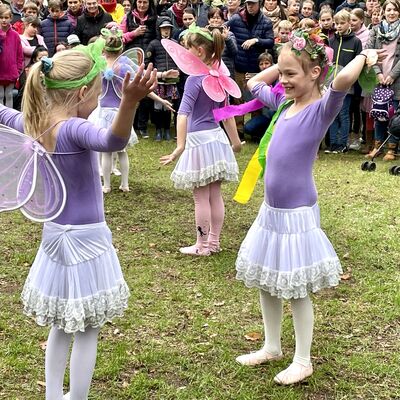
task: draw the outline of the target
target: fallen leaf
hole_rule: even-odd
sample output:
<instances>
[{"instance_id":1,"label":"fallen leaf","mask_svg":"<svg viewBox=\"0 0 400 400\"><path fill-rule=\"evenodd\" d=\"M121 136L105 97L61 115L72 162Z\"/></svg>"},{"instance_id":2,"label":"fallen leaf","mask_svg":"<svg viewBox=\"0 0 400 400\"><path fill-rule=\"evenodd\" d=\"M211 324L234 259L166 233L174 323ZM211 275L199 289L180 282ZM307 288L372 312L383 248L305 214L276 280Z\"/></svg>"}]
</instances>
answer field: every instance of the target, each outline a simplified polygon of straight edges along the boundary
<instances>
[{"instance_id":1,"label":"fallen leaf","mask_svg":"<svg viewBox=\"0 0 400 400\"><path fill-rule=\"evenodd\" d=\"M261 340L262 336L259 332L251 332L244 335L245 339L251 341L257 341Z\"/></svg>"},{"instance_id":2,"label":"fallen leaf","mask_svg":"<svg viewBox=\"0 0 400 400\"><path fill-rule=\"evenodd\" d=\"M351 275L349 274L344 274L342 275L341 276L341 280L349 280L351 279Z\"/></svg>"}]
</instances>

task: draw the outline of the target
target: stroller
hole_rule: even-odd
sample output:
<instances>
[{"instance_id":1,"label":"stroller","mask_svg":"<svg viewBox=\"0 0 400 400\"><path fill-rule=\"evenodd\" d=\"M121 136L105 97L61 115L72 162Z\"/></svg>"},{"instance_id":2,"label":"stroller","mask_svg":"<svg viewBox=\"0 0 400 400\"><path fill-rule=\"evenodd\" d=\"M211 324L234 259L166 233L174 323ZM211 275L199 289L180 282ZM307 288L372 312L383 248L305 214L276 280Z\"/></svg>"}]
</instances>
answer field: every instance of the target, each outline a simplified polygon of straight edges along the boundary
<instances>
[{"instance_id":1,"label":"stroller","mask_svg":"<svg viewBox=\"0 0 400 400\"><path fill-rule=\"evenodd\" d=\"M392 137L399 141L400 137L400 105L396 111L394 116L390 120L388 128L388 135L384 142L380 146L376 154L379 154L380 151L385 145L389 140ZM373 157L370 161L365 161L361 164L361 168L363 171L367 171L371 172L376 170L376 164ZM400 166L396 165L390 167L389 171L390 175L395 175L400 176Z\"/></svg>"}]
</instances>

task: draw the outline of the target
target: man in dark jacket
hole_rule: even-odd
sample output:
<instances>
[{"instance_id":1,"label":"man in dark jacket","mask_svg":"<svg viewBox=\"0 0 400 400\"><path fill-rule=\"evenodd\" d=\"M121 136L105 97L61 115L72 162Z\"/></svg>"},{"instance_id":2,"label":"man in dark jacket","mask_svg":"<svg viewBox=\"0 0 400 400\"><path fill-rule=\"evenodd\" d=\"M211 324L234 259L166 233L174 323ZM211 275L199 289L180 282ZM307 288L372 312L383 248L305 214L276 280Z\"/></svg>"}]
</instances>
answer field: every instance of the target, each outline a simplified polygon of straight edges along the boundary
<instances>
[{"instance_id":1,"label":"man in dark jacket","mask_svg":"<svg viewBox=\"0 0 400 400\"><path fill-rule=\"evenodd\" d=\"M83 45L87 45L89 41L92 37L100 35L101 29L105 27L109 22L112 22L112 18L110 14L106 13L98 4L97 0L86 0L85 5L85 9L82 15L78 18L76 27L74 33L78 36L80 40Z\"/></svg>"},{"instance_id":2,"label":"man in dark jacket","mask_svg":"<svg viewBox=\"0 0 400 400\"><path fill-rule=\"evenodd\" d=\"M261 12L259 0L245 0L245 7L236 14L226 23L231 32L235 35L238 47L238 51L235 60L235 79L242 91L242 97L246 87L247 82L245 77L246 73L254 73L259 72L258 61L259 55L268 49L272 49L274 45L274 38L272 22ZM242 116L236 119L239 134L243 132L244 117ZM239 103L243 102L240 98Z\"/></svg>"},{"instance_id":3,"label":"man in dark jacket","mask_svg":"<svg viewBox=\"0 0 400 400\"><path fill-rule=\"evenodd\" d=\"M73 32L73 28L71 23L68 19L67 15L61 9L61 2L58 0L50 0L48 4L49 15L46 19L42 21L41 26L41 31L49 53L50 58L55 52L55 49L58 43L62 42L66 42L68 36Z\"/></svg>"},{"instance_id":4,"label":"man in dark jacket","mask_svg":"<svg viewBox=\"0 0 400 400\"><path fill-rule=\"evenodd\" d=\"M10 4L10 6L12 14L12 18L11 23L12 25L16 22L21 20L22 18L23 8L24 4L24 0L12 0Z\"/></svg>"}]
</instances>

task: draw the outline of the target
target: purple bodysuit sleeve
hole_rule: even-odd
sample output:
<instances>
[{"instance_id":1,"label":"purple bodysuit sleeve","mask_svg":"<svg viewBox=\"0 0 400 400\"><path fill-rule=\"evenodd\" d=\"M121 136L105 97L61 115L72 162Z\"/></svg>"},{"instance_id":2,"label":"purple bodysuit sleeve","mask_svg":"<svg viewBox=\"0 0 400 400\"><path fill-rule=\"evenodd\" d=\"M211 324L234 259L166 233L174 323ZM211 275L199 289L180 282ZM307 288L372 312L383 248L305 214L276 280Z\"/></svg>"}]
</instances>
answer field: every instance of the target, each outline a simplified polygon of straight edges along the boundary
<instances>
[{"instance_id":1,"label":"purple bodysuit sleeve","mask_svg":"<svg viewBox=\"0 0 400 400\"><path fill-rule=\"evenodd\" d=\"M198 79L198 76L189 76L186 81L184 88L184 92L180 106L177 114L187 115L191 114L193 111L195 103L199 95L199 93L202 87L201 84L202 80Z\"/></svg>"},{"instance_id":2,"label":"purple bodysuit sleeve","mask_svg":"<svg viewBox=\"0 0 400 400\"><path fill-rule=\"evenodd\" d=\"M13 109L4 106L0 104L0 123L16 130L20 132L24 132L23 123L22 113Z\"/></svg>"},{"instance_id":3,"label":"purple bodysuit sleeve","mask_svg":"<svg viewBox=\"0 0 400 400\"><path fill-rule=\"evenodd\" d=\"M319 106L319 110L317 111L319 115L323 115L326 120L334 119L338 114L343 106L343 102L347 92L342 92L334 90L331 84L328 89L324 94L320 102Z\"/></svg>"},{"instance_id":4,"label":"purple bodysuit sleeve","mask_svg":"<svg viewBox=\"0 0 400 400\"><path fill-rule=\"evenodd\" d=\"M111 128L108 129L98 128L90 122L84 119L78 118L72 118L66 122L64 127L66 136L78 147L81 149L87 149L102 152L112 152L122 150L127 144L130 138L128 137L124 139L117 136L113 135Z\"/></svg>"},{"instance_id":5,"label":"purple bodysuit sleeve","mask_svg":"<svg viewBox=\"0 0 400 400\"><path fill-rule=\"evenodd\" d=\"M277 110L279 106L285 99L284 95L279 93L274 93L272 90L272 86L267 85L265 82L261 82L256 84L251 91L252 95L263 103L272 110Z\"/></svg>"}]
</instances>

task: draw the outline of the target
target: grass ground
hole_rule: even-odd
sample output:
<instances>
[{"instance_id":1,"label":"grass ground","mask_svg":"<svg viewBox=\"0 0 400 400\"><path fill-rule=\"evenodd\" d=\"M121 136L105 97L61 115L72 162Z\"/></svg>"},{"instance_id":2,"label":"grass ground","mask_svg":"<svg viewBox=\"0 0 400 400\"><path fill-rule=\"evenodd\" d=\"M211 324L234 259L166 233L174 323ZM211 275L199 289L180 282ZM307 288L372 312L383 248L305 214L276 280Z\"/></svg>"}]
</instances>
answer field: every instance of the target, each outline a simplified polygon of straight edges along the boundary
<instances>
[{"instance_id":1,"label":"grass ground","mask_svg":"<svg viewBox=\"0 0 400 400\"><path fill-rule=\"evenodd\" d=\"M399 177L390 176L381 161L373 174L360 171L362 156L353 154L329 155L320 154L315 170L323 226L339 255L345 272L340 287L313 295L316 320L312 353L315 373L308 381L288 388L279 387L272 382L273 376L291 362L294 344L292 323L287 303L283 328L283 361L255 368L240 367L234 360L237 355L260 348L263 339L249 341L244 336L249 333L263 333L257 291L247 289L235 279L234 261L239 245L255 217L262 199L262 184L248 205L242 206L231 201L236 185L225 184L226 218L222 240L223 252L208 258L193 258L179 255L179 246L191 244L194 240L193 203L189 192L174 190L169 179L171 168L159 168L158 157L174 148L172 143L157 143L144 140L131 151L131 193L118 193L119 180L113 177L113 190L105 199L106 215L132 296L125 318L108 325L102 330L97 363L90 398L94 400L156 399L265 400L400 399L400 274L400 224ZM36 400L44 398L44 344L49 330L38 327L21 313L19 294L39 244L41 226L27 221L18 213L0 215L0 238L2 250L0 256L0 399ZM238 158L241 171L255 149L255 145L247 144Z\"/></svg>"}]
</instances>

